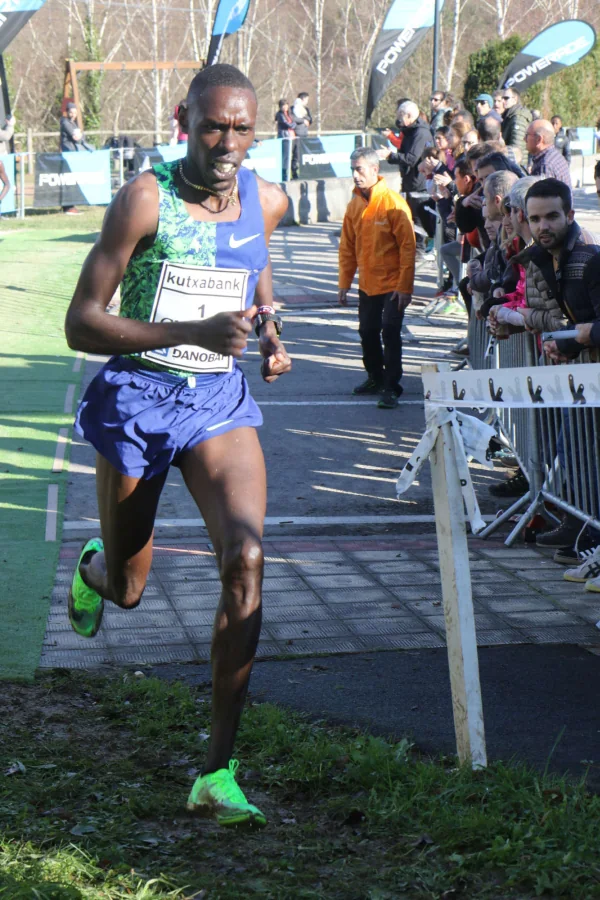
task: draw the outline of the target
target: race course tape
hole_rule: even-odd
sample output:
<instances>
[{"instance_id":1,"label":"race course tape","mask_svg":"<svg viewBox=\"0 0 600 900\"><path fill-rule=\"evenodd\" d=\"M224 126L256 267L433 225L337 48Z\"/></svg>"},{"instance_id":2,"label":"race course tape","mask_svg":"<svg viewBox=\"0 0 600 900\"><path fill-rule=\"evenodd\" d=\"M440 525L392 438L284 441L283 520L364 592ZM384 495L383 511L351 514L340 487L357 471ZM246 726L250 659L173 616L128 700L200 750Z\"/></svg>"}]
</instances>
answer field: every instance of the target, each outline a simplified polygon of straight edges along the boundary
<instances>
[{"instance_id":1,"label":"race course tape","mask_svg":"<svg viewBox=\"0 0 600 900\"><path fill-rule=\"evenodd\" d=\"M425 400L434 406L482 408L497 407L518 408L571 407L583 406L600 407L600 366L596 362L577 365L560 365L544 367L514 368L488 370L484 373L480 370L429 372L422 373Z\"/></svg>"}]
</instances>

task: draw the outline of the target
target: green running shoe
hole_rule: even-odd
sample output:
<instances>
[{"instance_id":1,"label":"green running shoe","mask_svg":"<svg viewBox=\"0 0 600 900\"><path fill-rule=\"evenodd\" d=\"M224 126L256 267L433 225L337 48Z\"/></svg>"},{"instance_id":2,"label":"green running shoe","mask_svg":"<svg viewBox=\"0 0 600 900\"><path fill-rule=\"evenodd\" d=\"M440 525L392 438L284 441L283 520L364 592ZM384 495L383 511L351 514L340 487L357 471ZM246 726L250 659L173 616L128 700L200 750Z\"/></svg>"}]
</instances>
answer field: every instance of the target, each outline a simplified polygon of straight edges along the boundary
<instances>
[{"instance_id":1,"label":"green running shoe","mask_svg":"<svg viewBox=\"0 0 600 900\"><path fill-rule=\"evenodd\" d=\"M221 769L209 774L197 778L192 789L187 802L187 809L205 817L214 817L221 826L230 827L241 826L262 827L266 826L266 817L259 809L247 801L241 789L235 780L235 775L240 763L236 760L231 760L228 769Z\"/></svg>"},{"instance_id":2,"label":"green running shoe","mask_svg":"<svg viewBox=\"0 0 600 900\"><path fill-rule=\"evenodd\" d=\"M80 566L85 557L92 555L97 552L103 551L103 543L101 539L93 538L84 545L76 566L68 599L68 611L70 623L75 631L82 636L90 638L95 636L101 625L104 607L104 599L84 582L80 573Z\"/></svg>"}]
</instances>

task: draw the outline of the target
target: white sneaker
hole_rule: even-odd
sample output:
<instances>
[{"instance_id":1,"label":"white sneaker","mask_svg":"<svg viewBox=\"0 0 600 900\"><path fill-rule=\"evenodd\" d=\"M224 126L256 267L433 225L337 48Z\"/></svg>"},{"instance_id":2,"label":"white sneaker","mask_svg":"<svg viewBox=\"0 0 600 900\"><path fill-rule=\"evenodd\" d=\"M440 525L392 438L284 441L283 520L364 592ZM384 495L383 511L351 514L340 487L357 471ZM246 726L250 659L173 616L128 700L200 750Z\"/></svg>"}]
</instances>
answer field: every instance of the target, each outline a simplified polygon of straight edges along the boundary
<instances>
[{"instance_id":1,"label":"white sneaker","mask_svg":"<svg viewBox=\"0 0 600 900\"><path fill-rule=\"evenodd\" d=\"M587 581L585 586L585 590L587 591L600 593L600 575ZM600 622L598 626L600 628Z\"/></svg>"},{"instance_id":2,"label":"white sneaker","mask_svg":"<svg viewBox=\"0 0 600 900\"><path fill-rule=\"evenodd\" d=\"M564 573L564 579L571 582L583 583L592 580L596 580L600 575L600 546L594 549L577 567L567 569ZM600 592L600 583L598 589Z\"/></svg>"}]
</instances>

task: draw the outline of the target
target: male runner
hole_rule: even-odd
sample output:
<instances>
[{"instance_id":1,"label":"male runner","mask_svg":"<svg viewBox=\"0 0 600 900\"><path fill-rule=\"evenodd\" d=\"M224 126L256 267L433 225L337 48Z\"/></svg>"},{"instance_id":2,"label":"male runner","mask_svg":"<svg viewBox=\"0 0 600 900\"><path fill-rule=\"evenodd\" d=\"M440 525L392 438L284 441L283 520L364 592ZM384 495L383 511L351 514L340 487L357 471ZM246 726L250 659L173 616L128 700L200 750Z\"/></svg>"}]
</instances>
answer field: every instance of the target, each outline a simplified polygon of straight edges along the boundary
<instances>
[{"instance_id":1,"label":"male runner","mask_svg":"<svg viewBox=\"0 0 600 900\"><path fill-rule=\"evenodd\" d=\"M68 602L71 624L78 633L92 638L100 627L104 598L127 610L139 604L151 565L154 518L170 464L178 466L207 526L219 564L222 592L216 615L212 649L213 685L212 731L204 768L189 796L187 808L215 817L223 825L265 825L265 816L245 798L234 777L237 764L231 757L261 627L262 535L266 501L266 470L255 428L263 421L235 359L243 354L253 322L258 333L264 379L269 383L292 367L278 336L281 324L272 307L272 271L266 244L288 205L283 191L240 166L254 138L257 103L252 83L232 65L214 65L195 75L179 114L182 130L189 134L187 155L183 161L158 165L124 185L109 207L100 236L85 263L66 319L66 336L72 349L113 355L87 389L77 414L76 428L97 450L97 490L102 537L87 542L78 561ZM105 313L106 306L121 282L121 314L118 319Z\"/></svg>"}]
</instances>

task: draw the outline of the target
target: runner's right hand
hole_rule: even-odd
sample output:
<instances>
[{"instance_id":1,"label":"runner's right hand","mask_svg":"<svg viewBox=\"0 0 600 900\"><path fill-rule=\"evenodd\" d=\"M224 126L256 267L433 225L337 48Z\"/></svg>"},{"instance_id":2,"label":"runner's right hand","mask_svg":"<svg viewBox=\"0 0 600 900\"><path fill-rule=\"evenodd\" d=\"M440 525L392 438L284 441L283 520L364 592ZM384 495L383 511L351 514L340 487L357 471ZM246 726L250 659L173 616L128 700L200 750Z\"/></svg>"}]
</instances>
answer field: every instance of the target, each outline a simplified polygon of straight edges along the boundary
<instances>
[{"instance_id":1,"label":"runner's right hand","mask_svg":"<svg viewBox=\"0 0 600 900\"><path fill-rule=\"evenodd\" d=\"M241 311L219 313L202 321L190 322L190 326L192 330L192 338L190 342L213 352L238 358L242 356L247 344L248 335L252 332L251 320L257 315L257 308L254 304L251 308Z\"/></svg>"}]
</instances>

